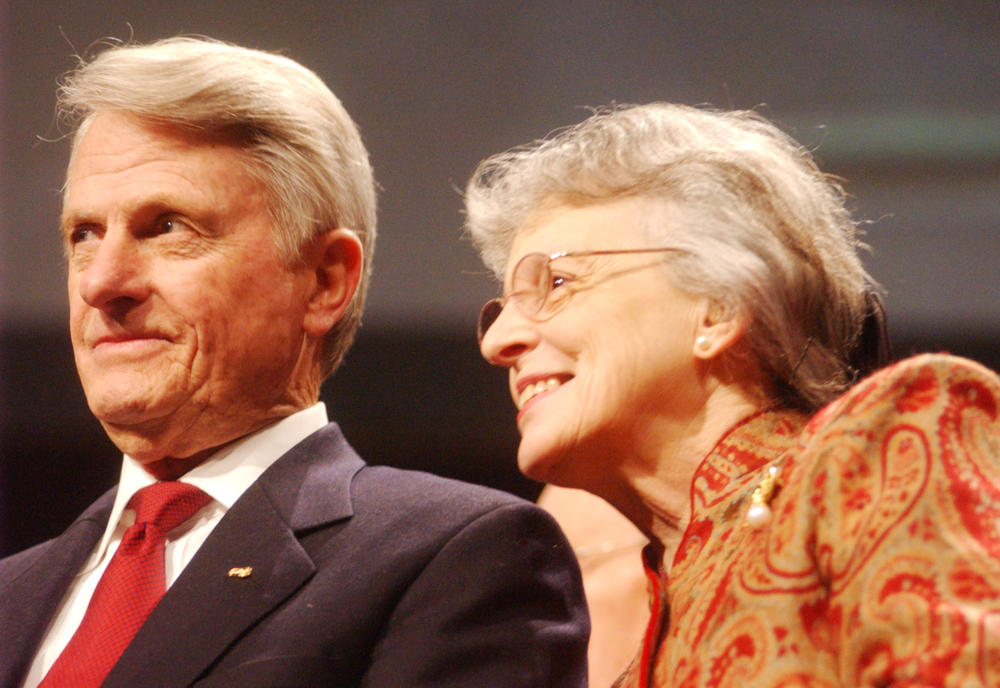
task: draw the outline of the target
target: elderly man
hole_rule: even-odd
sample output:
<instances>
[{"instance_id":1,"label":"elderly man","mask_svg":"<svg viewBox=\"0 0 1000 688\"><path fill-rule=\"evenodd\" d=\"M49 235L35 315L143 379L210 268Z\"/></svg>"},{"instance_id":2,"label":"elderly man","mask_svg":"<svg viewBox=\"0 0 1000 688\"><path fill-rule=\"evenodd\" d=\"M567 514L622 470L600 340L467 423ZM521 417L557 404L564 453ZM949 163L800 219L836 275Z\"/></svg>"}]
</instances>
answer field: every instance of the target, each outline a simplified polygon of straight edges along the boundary
<instances>
[{"instance_id":1,"label":"elderly man","mask_svg":"<svg viewBox=\"0 0 1000 688\"><path fill-rule=\"evenodd\" d=\"M344 357L360 318L374 241L375 186L359 133L340 103L313 73L283 57L200 39L172 39L149 45L110 48L69 76L61 89L61 112L79 121L68 170L61 224L67 258L71 334L76 362L90 408L124 456L120 482L56 539L0 562L0 686L513 686L578 685L584 682L587 619L574 560L558 528L537 508L508 495L418 473L364 465L317 403L320 385Z\"/></svg>"}]
</instances>

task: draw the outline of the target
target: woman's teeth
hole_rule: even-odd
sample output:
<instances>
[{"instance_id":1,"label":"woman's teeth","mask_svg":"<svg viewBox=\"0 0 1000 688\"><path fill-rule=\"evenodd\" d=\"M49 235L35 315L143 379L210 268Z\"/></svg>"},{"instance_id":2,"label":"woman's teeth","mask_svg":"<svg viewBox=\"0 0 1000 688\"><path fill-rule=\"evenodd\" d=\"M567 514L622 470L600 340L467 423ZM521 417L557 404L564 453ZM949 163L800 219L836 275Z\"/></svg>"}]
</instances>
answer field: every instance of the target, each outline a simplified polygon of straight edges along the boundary
<instances>
[{"instance_id":1,"label":"woman's teeth","mask_svg":"<svg viewBox=\"0 0 1000 688\"><path fill-rule=\"evenodd\" d=\"M531 384L524 388L520 395L518 402L518 409L523 408L527 402L537 395L557 387L561 384L557 378L552 377Z\"/></svg>"}]
</instances>

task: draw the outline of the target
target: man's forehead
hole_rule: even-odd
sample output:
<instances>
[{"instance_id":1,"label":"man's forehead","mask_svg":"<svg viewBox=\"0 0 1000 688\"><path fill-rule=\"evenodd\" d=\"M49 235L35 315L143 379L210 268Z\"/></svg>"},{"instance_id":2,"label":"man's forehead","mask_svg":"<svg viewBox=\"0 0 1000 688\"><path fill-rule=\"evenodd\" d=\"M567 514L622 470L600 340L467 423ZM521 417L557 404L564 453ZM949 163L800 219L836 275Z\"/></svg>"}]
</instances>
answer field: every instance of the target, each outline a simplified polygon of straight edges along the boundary
<instances>
[{"instance_id":1,"label":"man's forehead","mask_svg":"<svg viewBox=\"0 0 1000 688\"><path fill-rule=\"evenodd\" d=\"M237 159L247 165L252 161L236 136L225 134L212 134L115 110L97 112L82 125L75 140L67 173L68 180L80 167L112 168L116 166L127 166L137 161L154 161L159 157L200 159L210 160L214 158Z\"/></svg>"},{"instance_id":2,"label":"man's forehead","mask_svg":"<svg viewBox=\"0 0 1000 688\"><path fill-rule=\"evenodd\" d=\"M69 165L64 196L64 212L72 212L77 205L93 204L102 205L113 198L120 202L128 202L129 197L144 198L155 203L158 199L167 202L178 194L194 197L211 196L220 190L235 184L248 188L256 184L247 156L241 149L213 137L195 136L182 130L117 112L100 113L87 127Z\"/></svg>"}]
</instances>

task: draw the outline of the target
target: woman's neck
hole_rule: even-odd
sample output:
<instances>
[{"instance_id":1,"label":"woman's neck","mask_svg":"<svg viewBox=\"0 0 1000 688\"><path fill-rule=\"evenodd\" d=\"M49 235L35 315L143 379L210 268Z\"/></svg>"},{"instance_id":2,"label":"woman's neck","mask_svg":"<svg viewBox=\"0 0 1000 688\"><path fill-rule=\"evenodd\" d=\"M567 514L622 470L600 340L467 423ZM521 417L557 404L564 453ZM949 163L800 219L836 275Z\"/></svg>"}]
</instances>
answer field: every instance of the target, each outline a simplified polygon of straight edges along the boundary
<instances>
[{"instance_id":1,"label":"woman's neck","mask_svg":"<svg viewBox=\"0 0 1000 688\"><path fill-rule=\"evenodd\" d=\"M691 487L698 466L728 430L740 421L768 405L759 395L749 395L737 387L719 386L696 414L679 422L675 419L664 419L646 441L634 447L628 458L620 464L620 480L605 486L614 492L601 495L634 523L654 543L663 550L664 568L668 570L690 520L690 501Z\"/></svg>"}]
</instances>

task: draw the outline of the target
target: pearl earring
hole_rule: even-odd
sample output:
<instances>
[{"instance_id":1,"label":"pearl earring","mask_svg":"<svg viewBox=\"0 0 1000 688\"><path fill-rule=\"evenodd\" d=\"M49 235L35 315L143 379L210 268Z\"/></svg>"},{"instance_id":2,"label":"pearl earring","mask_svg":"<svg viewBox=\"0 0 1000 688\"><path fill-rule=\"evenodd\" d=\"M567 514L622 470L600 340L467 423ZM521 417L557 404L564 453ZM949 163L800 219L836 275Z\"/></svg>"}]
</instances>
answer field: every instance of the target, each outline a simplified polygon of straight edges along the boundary
<instances>
[{"instance_id":1,"label":"pearl earring","mask_svg":"<svg viewBox=\"0 0 1000 688\"><path fill-rule=\"evenodd\" d=\"M703 335L697 337L695 343L697 348L702 351L706 351L710 348L710 343L707 337Z\"/></svg>"}]
</instances>

